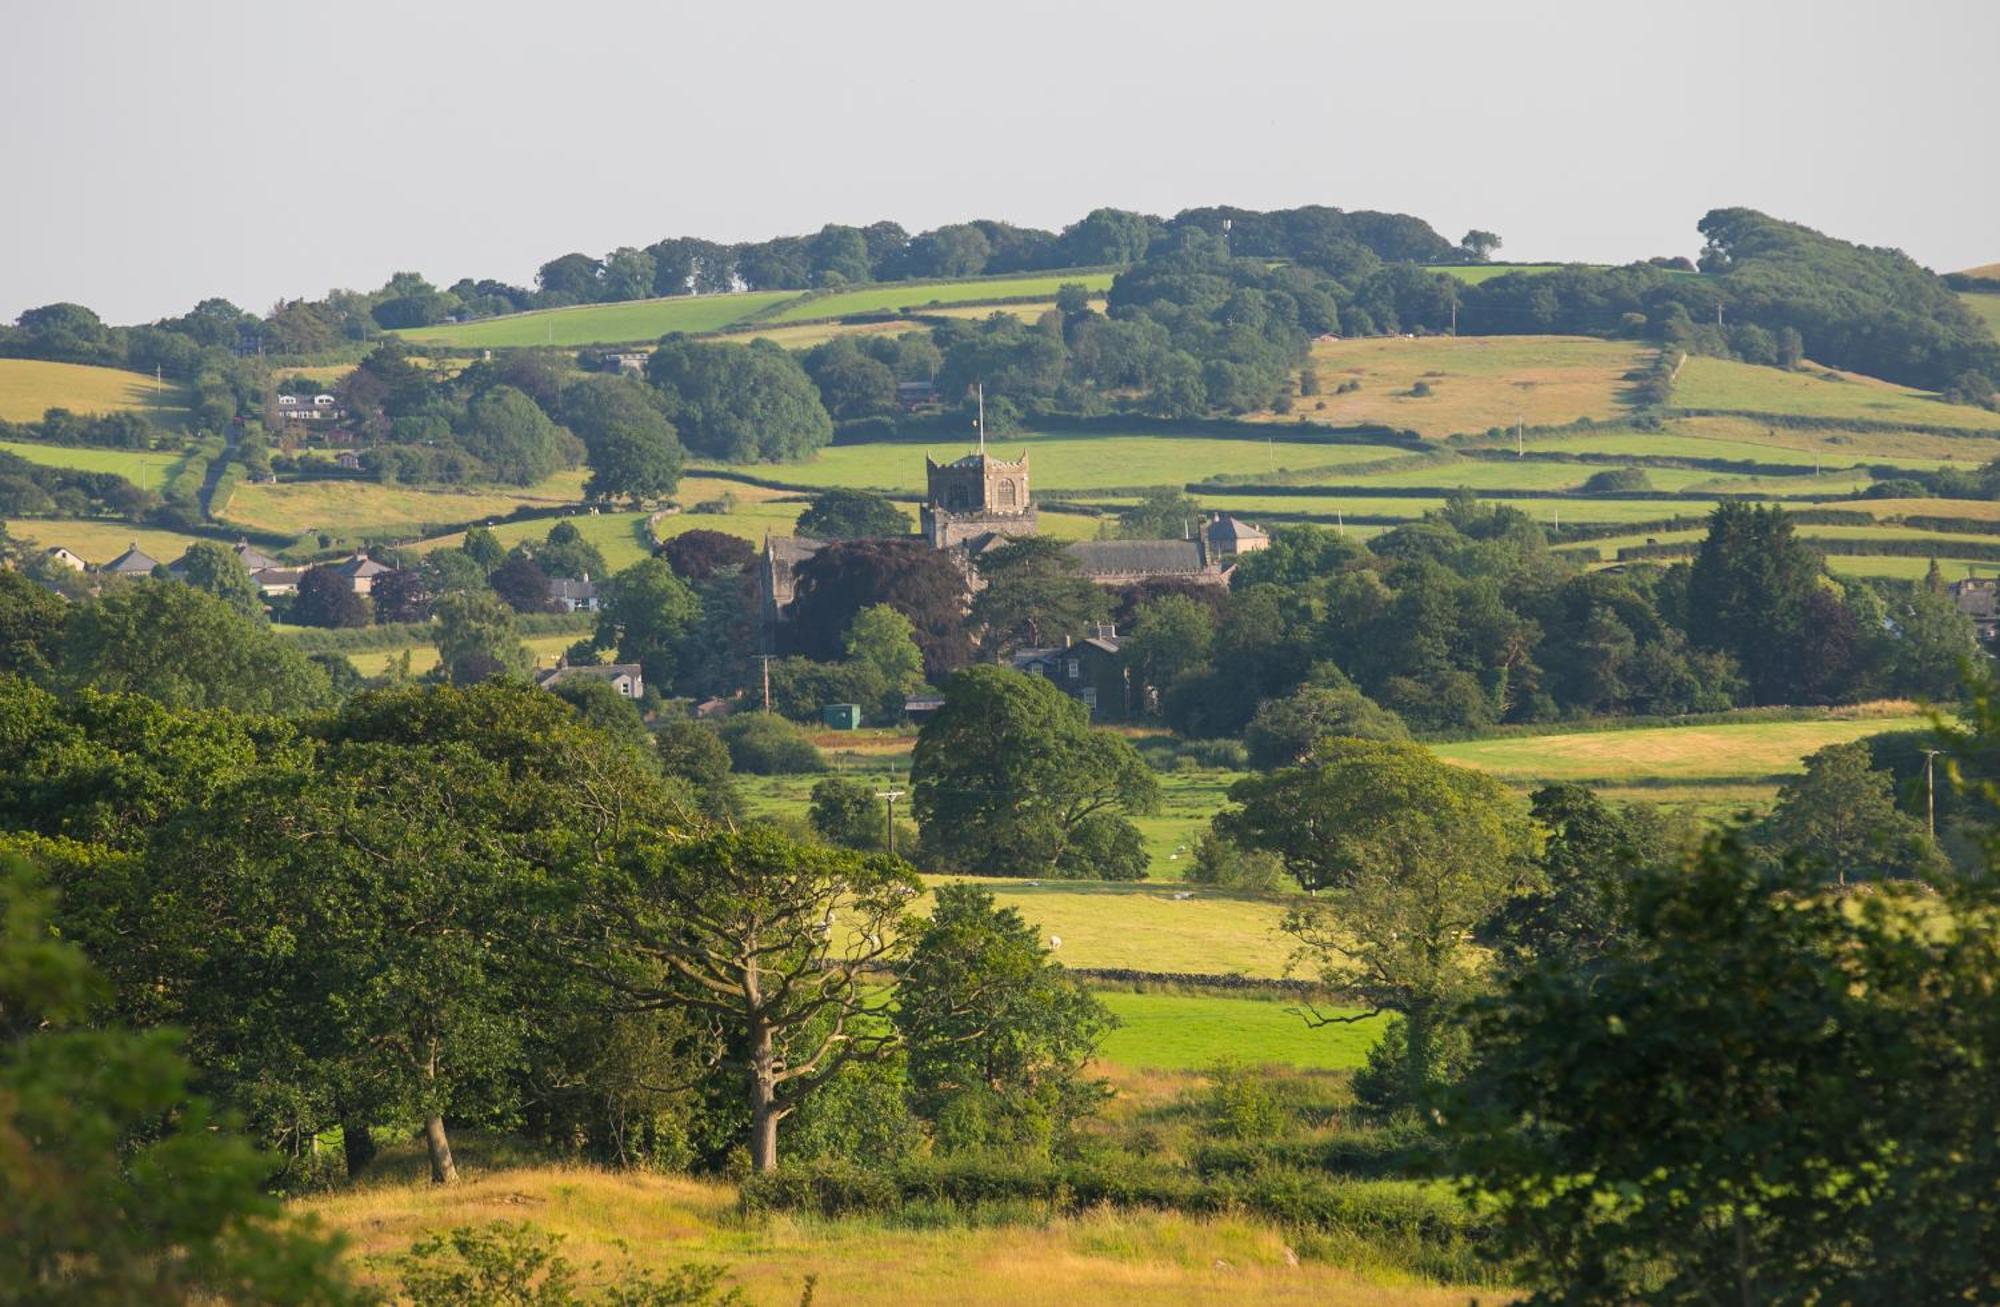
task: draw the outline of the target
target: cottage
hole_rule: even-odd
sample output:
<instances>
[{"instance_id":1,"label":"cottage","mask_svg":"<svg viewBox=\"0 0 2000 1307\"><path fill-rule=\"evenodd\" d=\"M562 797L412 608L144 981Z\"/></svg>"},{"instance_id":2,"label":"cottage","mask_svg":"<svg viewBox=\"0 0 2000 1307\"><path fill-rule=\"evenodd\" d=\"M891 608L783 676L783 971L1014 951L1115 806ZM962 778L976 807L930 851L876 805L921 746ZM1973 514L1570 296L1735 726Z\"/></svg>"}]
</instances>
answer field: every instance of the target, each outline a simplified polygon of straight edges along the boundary
<instances>
[{"instance_id":1,"label":"cottage","mask_svg":"<svg viewBox=\"0 0 2000 1307\"><path fill-rule=\"evenodd\" d=\"M538 673L535 683L542 688L548 689L567 680L582 679L602 680L610 684L624 697L635 700L644 696L643 670L639 664L569 664L565 661L554 668Z\"/></svg>"},{"instance_id":2,"label":"cottage","mask_svg":"<svg viewBox=\"0 0 2000 1307\"><path fill-rule=\"evenodd\" d=\"M369 594L376 578L392 569L371 559L364 553L358 551L339 563L331 565L333 572L349 584L354 593L362 595Z\"/></svg>"},{"instance_id":3,"label":"cottage","mask_svg":"<svg viewBox=\"0 0 2000 1307\"><path fill-rule=\"evenodd\" d=\"M277 410L281 420L316 423L330 423L343 419L347 415L335 396L328 394L317 394L312 396L282 395L277 396Z\"/></svg>"},{"instance_id":4,"label":"cottage","mask_svg":"<svg viewBox=\"0 0 2000 1307\"><path fill-rule=\"evenodd\" d=\"M1121 641L1113 625L1098 625L1091 637L1056 648L1018 650L1009 661L1015 670L1047 679L1062 692L1081 701L1095 719L1120 720L1130 715L1132 702L1129 674L1120 656Z\"/></svg>"},{"instance_id":5,"label":"cottage","mask_svg":"<svg viewBox=\"0 0 2000 1307\"><path fill-rule=\"evenodd\" d=\"M159 565L157 561L142 552L135 541L121 554L98 569L100 573L121 576L150 576Z\"/></svg>"},{"instance_id":6,"label":"cottage","mask_svg":"<svg viewBox=\"0 0 2000 1307\"><path fill-rule=\"evenodd\" d=\"M248 544L247 539L241 539L231 548L236 557L253 577L260 572L281 567L278 560L262 553ZM168 574L176 579L184 579L187 571L187 555L185 554L168 566Z\"/></svg>"},{"instance_id":7,"label":"cottage","mask_svg":"<svg viewBox=\"0 0 2000 1307\"><path fill-rule=\"evenodd\" d=\"M1961 612L1970 620L1982 642L1991 642L2000 631L2000 578L1969 577L1948 585L1948 592Z\"/></svg>"},{"instance_id":8,"label":"cottage","mask_svg":"<svg viewBox=\"0 0 2000 1307\"><path fill-rule=\"evenodd\" d=\"M362 464L359 454L353 450L339 450L334 453L333 460L336 466L344 470L358 471L362 470Z\"/></svg>"},{"instance_id":9,"label":"cottage","mask_svg":"<svg viewBox=\"0 0 2000 1307\"><path fill-rule=\"evenodd\" d=\"M267 596L296 594L305 569L272 566L251 571L251 579L258 587L261 593Z\"/></svg>"},{"instance_id":10,"label":"cottage","mask_svg":"<svg viewBox=\"0 0 2000 1307\"><path fill-rule=\"evenodd\" d=\"M48 561L74 571L82 572L88 570L88 565L84 559L62 546L53 546L44 551L44 556Z\"/></svg>"},{"instance_id":11,"label":"cottage","mask_svg":"<svg viewBox=\"0 0 2000 1307\"><path fill-rule=\"evenodd\" d=\"M586 573L581 579L561 578L550 578L549 585L551 602L567 613L599 611L599 601L597 589Z\"/></svg>"}]
</instances>

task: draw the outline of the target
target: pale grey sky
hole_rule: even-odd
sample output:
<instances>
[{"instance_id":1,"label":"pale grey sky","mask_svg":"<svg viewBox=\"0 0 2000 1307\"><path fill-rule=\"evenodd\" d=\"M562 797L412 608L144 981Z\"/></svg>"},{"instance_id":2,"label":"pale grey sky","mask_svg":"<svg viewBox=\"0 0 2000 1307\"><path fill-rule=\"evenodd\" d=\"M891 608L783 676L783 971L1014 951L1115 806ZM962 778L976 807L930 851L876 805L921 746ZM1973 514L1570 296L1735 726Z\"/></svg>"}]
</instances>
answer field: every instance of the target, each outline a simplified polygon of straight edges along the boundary
<instances>
[{"instance_id":1,"label":"pale grey sky","mask_svg":"<svg viewBox=\"0 0 2000 1307\"><path fill-rule=\"evenodd\" d=\"M407 268L445 284L467 274L527 283L546 258L687 234L732 241L890 217L911 229L982 216L1054 228L1101 204L1161 212L1216 202L1263 209L1309 203L1416 213L1454 240L1470 225L1500 232L1504 258L1612 261L1697 250L1693 224L1708 207L1750 205L1851 239L1899 247L1940 271L2000 259L2000 171L1993 163L1991 68L2000 51L2000 5L1987 0L1757 0L1452 2L1013 0L1009 3L529 3L525 0L0 0L0 319L50 300L77 300L122 323L177 313L213 294L261 313L277 299L374 286Z\"/></svg>"}]
</instances>

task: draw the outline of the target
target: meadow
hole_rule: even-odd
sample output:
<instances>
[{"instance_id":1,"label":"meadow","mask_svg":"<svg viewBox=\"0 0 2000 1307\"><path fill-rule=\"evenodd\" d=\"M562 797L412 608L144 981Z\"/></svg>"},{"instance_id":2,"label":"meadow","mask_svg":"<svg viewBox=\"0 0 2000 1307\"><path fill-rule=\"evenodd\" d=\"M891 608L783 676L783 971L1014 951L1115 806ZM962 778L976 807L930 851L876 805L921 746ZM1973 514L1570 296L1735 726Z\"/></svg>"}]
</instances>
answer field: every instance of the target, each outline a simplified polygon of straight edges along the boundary
<instances>
[{"instance_id":1,"label":"meadow","mask_svg":"<svg viewBox=\"0 0 2000 1307\"><path fill-rule=\"evenodd\" d=\"M414 541L440 526L505 515L524 505L547 506L574 502L581 497L579 480L573 475L519 490L503 487L428 489L359 480L327 480L242 484L222 509L222 524L283 535L323 534L337 543L389 539Z\"/></svg>"},{"instance_id":2,"label":"meadow","mask_svg":"<svg viewBox=\"0 0 2000 1307\"><path fill-rule=\"evenodd\" d=\"M1369 463L1402 456L1401 450L1386 446L1289 441L1274 431L1270 439L1235 439L1194 436L1090 435L1027 433L989 439L989 453L1002 459L1028 455L1034 496L1043 499L1060 492L1147 485L1179 485L1202 476L1267 474L1277 471ZM944 462L966 453L965 443L942 439L931 445L906 442L836 445L823 450L810 462L761 466L753 474L804 487L836 486L918 494L925 489L925 457Z\"/></svg>"},{"instance_id":3,"label":"meadow","mask_svg":"<svg viewBox=\"0 0 2000 1307\"><path fill-rule=\"evenodd\" d=\"M292 1210L347 1236L350 1265L380 1286L394 1274L391 1259L422 1237L458 1226L530 1222L563 1238L562 1253L594 1283L615 1283L627 1269L663 1272L688 1261L723 1267L754 1307L794 1307L808 1275L816 1279L816 1300L830 1304L893 1303L910 1307L1147 1307L1167 1300L1199 1307L1230 1307L1247 1302L1324 1307L1460 1307L1509 1301L1508 1293L1433 1284L1389 1268L1352 1269L1296 1255L1287 1236L1271 1225L1241 1217L1198 1218L1163 1212L1102 1210L1000 1226L744 1215L733 1184L668 1175L541 1163L502 1142L460 1132L453 1140L463 1182L447 1187L427 1184L421 1147L403 1140L389 1146L357 1185L291 1203Z\"/></svg>"},{"instance_id":4,"label":"meadow","mask_svg":"<svg viewBox=\"0 0 2000 1307\"><path fill-rule=\"evenodd\" d=\"M1522 422L1531 427L1569 423L1582 417L1605 421L1627 413L1625 374L1649 363L1654 350L1635 343L1563 336L1361 338L1314 342L1309 366L1318 374L1319 395L1297 397L1292 414L1265 412L1252 417L1280 424L1302 417L1333 424L1378 423L1432 437L1481 432ZM1337 388L1345 382L1358 383L1360 389L1339 395ZM1432 390L1426 397L1410 393L1420 381Z\"/></svg>"},{"instance_id":5,"label":"meadow","mask_svg":"<svg viewBox=\"0 0 2000 1307\"><path fill-rule=\"evenodd\" d=\"M770 315L768 321L777 323L878 312L921 312L935 306L973 305L1027 297L1051 300L1064 284L1081 284L1094 295L1108 290L1115 274L1111 272L1057 273L933 283L890 282L824 295L803 297Z\"/></svg>"},{"instance_id":6,"label":"meadow","mask_svg":"<svg viewBox=\"0 0 2000 1307\"><path fill-rule=\"evenodd\" d=\"M13 539L41 548L65 547L94 566L109 562L134 544L158 562L169 563L180 557L199 537L122 522L97 519L19 518L6 520L6 531Z\"/></svg>"},{"instance_id":7,"label":"meadow","mask_svg":"<svg viewBox=\"0 0 2000 1307\"><path fill-rule=\"evenodd\" d=\"M1470 265L1458 264L1454 265L1431 265L1426 267L1426 271L1445 274L1467 285L1478 285L1505 275L1516 273L1533 275L1551 272L1565 265L1555 264L1527 264L1505 265L1484 264Z\"/></svg>"},{"instance_id":8,"label":"meadow","mask_svg":"<svg viewBox=\"0 0 2000 1307\"><path fill-rule=\"evenodd\" d=\"M754 313L793 298L797 292L769 291L664 298L531 311L475 321L405 329L394 333L413 343L472 348L571 346L649 342L674 331L694 334L718 331Z\"/></svg>"},{"instance_id":9,"label":"meadow","mask_svg":"<svg viewBox=\"0 0 2000 1307\"><path fill-rule=\"evenodd\" d=\"M1126 1067L1195 1070L1229 1059L1252 1065L1273 1064L1307 1069L1350 1070L1363 1065L1387 1018L1376 1018L1315 1029L1305 1022L1295 1002L1282 998L1146 992L1106 989L1096 995L1120 1022L1100 1046L1099 1059ZM1321 1006L1328 1015L1354 1016L1359 1009Z\"/></svg>"},{"instance_id":10,"label":"meadow","mask_svg":"<svg viewBox=\"0 0 2000 1307\"><path fill-rule=\"evenodd\" d=\"M410 659L404 670L408 675L419 676L431 671L441 661L435 643L423 642L387 649L350 652L345 655L360 674L367 677L384 676L397 668L406 653ZM575 633L525 636L522 641L533 657L535 668L553 667L563 652L581 637Z\"/></svg>"},{"instance_id":11,"label":"meadow","mask_svg":"<svg viewBox=\"0 0 2000 1307\"><path fill-rule=\"evenodd\" d=\"M1928 393L1857 374L1820 369L1793 371L1695 355L1686 360L1673 387L1673 403L1680 407L1780 414L1808 418L1855 419L1977 429L2000 435L2000 415L1981 408L1947 403Z\"/></svg>"},{"instance_id":12,"label":"meadow","mask_svg":"<svg viewBox=\"0 0 2000 1307\"><path fill-rule=\"evenodd\" d=\"M34 442L0 441L0 450L38 464L91 472L108 472L122 476L143 489L158 489L184 461L184 454L177 450L157 450L147 451L52 445Z\"/></svg>"},{"instance_id":13,"label":"meadow","mask_svg":"<svg viewBox=\"0 0 2000 1307\"><path fill-rule=\"evenodd\" d=\"M37 360L0 358L0 421L39 421L49 408L64 408L78 414L98 414L139 410L163 426L178 427L186 420L186 394L178 384L157 384L155 378L122 369Z\"/></svg>"},{"instance_id":14,"label":"meadow","mask_svg":"<svg viewBox=\"0 0 2000 1307\"><path fill-rule=\"evenodd\" d=\"M1981 292L1979 293L1962 293L1959 298L1979 317L1986 322L1989 328L1996 336L2000 336L2000 293Z\"/></svg>"}]
</instances>

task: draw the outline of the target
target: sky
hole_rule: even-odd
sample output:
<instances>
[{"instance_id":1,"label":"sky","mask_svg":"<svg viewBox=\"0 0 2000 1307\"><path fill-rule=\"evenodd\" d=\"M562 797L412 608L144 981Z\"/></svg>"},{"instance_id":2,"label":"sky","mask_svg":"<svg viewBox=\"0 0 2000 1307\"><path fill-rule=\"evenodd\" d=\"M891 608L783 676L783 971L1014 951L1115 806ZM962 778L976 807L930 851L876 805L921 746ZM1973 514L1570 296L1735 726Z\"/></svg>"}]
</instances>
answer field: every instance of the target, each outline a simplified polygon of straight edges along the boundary
<instances>
[{"instance_id":1,"label":"sky","mask_svg":"<svg viewBox=\"0 0 2000 1307\"><path fill-rule=\"evenodd\" d=\"M1209 203L1265 209L1312 203L1413 213L1453 240L1473 226L1502 235L1501 259L1609 262L1698 251L1697 219L1710 207L1749 206L1867 244L1896 246L1939 272L2000 260L2000 172L1992 162L1990 68L2000 49L2000 4L1985 0L1690 0L1668 5L1609 0L1297 0L951 3L635 3L424 0L0 0L0 320L58 299L86 303L114 322L152 321L215 295L262 313L278 300L380 286L395 270L416 270L442 286L466 275L527 284L546 259L689 234L727 242L893 218L912 231L981 216L1055 229L1105 204L1162 214Z\"/></svg>"}]
</instances>

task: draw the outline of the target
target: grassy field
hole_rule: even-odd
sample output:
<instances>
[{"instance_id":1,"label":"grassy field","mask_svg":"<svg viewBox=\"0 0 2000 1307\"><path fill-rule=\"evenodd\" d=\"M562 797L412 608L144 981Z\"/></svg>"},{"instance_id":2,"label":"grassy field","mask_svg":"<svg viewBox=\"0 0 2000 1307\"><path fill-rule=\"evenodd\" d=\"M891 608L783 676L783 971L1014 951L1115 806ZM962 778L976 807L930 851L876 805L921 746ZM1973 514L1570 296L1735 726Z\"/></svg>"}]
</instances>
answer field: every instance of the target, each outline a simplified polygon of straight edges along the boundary
<instances>
[{"instance_id":1,"label":"grassy field","mask_svg":"<svg viewBox=\"0 0 2000 1307\"><path fill-rule=\"evenodd\" d=\"M1528 448L1540 451L1742 460L1810 465L1817 459L1825 468L1878 464L1925 469L1953 466L1975 467L2000 455L2000 440L1915 433L1868 433L1776 427L1754 418L1718 416L1673 419L1663 431L1603 430L1549 433L1527 437Z\"/></svg>"},{"instance_id":2,"label":"grassy field","mask_svg":"<svg viewBox=\"0 0 2000 1307\"><path fill-rule=\"evenodd\" d=\"M1035 496L1099 488L1151 485L1179 485L1206 475L1247 474L1371 462L1399 456L1394 447L1288 441L1275 431L1271 440L1227 439L1190 436L1073 435L1030 433L989 441L992 454L1002 459L1029 455ZM837 486L908 492L925 489L925 456L944 462L965 452L959 444L942 441L929 447L913 443L887 443L834 446L820 452L811 462L758 469L759 474L801 486Z\"/></svg>"},{"instance_id":3,"label":"grassy field","mask_svg":"<svg viewBox=\"0 0 2000 1307\"><path fill-rule=\"evenodd\" d=\"M165 426L179 426L185 419L185 392L171 382L156 389L155 378L119 369L57 362L0 358L0 421L39 421L48 408L64 408L83 415L138 410Z\"/></svg>"},{"instance_id":4,"label":"grassy field","mask_svg":"<svg viewBox=\"0 0 2000 1307\"><path fill-rule=\"evenodd\" d=\"M358 480L324 480L241 485L222 510L226 523L283 534L324 533L344 541L383 537L414 538L439 525L503 516L524 505L547 506L579 502L586 472L570 468L534 485L520 488L491 486L461 489L427 489Z\"/></svg>"},{"instance_id":5,"label":"grassy field","mask_svg":"<svg viewBox=\"0 0 2000 1307\"><path fill-rule=\"evenodd\" d=\"M1776 413L1805 417L1859 419L1988 430L2000 435L2000 415L1981 408L1946 403L1925 392L1851 373L1829 373L1839 380L1828 380L1814 364L1812 370L1790 371L1707 357L1688 357L1674 386L1673 403L1683 407Z\"/></svg>"},{"instance_id":6,"label":"grassy field","mask_svg":"<svg viewBox=\"0 0 2000 1307\"><path fill-rule=\"evenodd\" d=\"M817 1277L816 1301L829 1305L894 1302L905 1307L1148 1307L1165 1302L1201 1307L1229 1307L1248 1302L1324 1307L1463 1307L1508 1301L1507 1293L1428 1284L1400 1275L1370 1273L1292 1257L1286 1237L1273 1227L1236 1217L1200 1219L1171 1213L1102 1211L1019 1226L923 1228L861 1219L743 1218L731 1184L643 1172L529 1164L464 1132L453 1139L463 1183L448 1187L428 1185L420 1147L408 1142L389 1147L358 1185L294 1202L291 1207L349 1238L348 1260L362 1276L385 1288L393 1276L392 1260L418 1239L457 1226L529 1222L563 1237L563 1254L595 1283L614 1283L625 1270L663 1271L688 1261L721 1266L754 1307L794 1307L807 1275Z\"/></svg>"},{"instance_id":7,"label":"grassy field","mask_svg":"<svg viewBox=\"0 0 2000 1307\"><path fill-rule=\"evenodd\" d=\"M1836 710L1812 720L1662 727L1498 738L1434 745L1434 752L1447 761L1481 770L1520 790L1551 781L1570 781L1602 785L1611 790L1670 789L1678 793L1709 786L1743 794L1768 793L1781 777L1802 771L1801 759L1820 748L1887 731L1921 729L1929 723L1905 703Z\"/></svg>"},{"instance_id":8,"label":"grassy field","mask_svg":"<svg viewBox=\"0 0 2000 1307\"><path fill-rule=\"evenodd\" d=\"M884 311L918 311L933 306L977 304L1031 296L1051 300L1063 284L1083 284L1092 294L1107 291L1115 273L1057 273L1018 277L925 284L886 283L800 300L774 313L769 320L774 323Z\"/></svg>"},{"instance_id":9,"label":"grassy field","mask_svg":"<svg viewBox=\"0 0 2000 1307\"><path fill-rule=\"evenodd\" d=\"M1373 422L1436 437L1512 426L1518 421L1531 426L1567 423L1579 418L1610 419L1626 413L1624 374L1650 361L1652 349L1631 343L1562 336L1438 337L1383 337L1314 343L1310 363L1319 378L1320 395L1298 397L1293 414L1266 413L1254 416L1280 424L1301 417L1337 424ZM1360 390L1337 395L1337 387L1348 380L1359 383ZM1409 393L1420 380L1434 392L1421 398Z\"/></svg>"},{"instance_id":10,"label":"grassy field","mask_svg":"<svg viewBox=\"0 0 2000 1307\"><path fill-rule=\"evenodd\" d=\"M408 672L412 676L425 674L439 663L439 654L433 643L421 643L395 649L349 653L345 655L363 676L373 677L384 675L396 665L406 651L410 656ZM537 667L552 667L562 652L581 637L576 632L524 637L523 642L533 656Z\"/></svg>"},{"instance_id":11,"label":"grassy field","mask_svg":"<svg viewBox=\"0 0 2000 1307\"><path fill-rule=\"evenodd\" d=\"M1987 323L1988 327L1996 336L2000 336L2000 294L1992 293L1962 293L1959 298L1978 316Z\"/></svg>"},{"instance_id":12,"label":"grassy field","mask_svg":"<svg viewBox=\"0 0 2000 1307\"><path fill-rule=\"evenodd\" d=\"M43 548L66 547L93 565L107 563L135 542L143 552L160 562L169 563L178 558L197 537L122 522L87 519L35 519L9 519L5 525L12 538Z\"/></svg>"},{"instance_id":13,"label":"grassy field","mask_svg":"<svg viewBox=\"0 0 2000 1307\"><path fill-rule=\"evenodd\" d=\"M1527 265L1434 265L1426 267L1427 271L1442 273L1468 285L1477 285L1511 273L1536 274L1551 272L1564 265L1554 264L1531 264Z\"/></svg>"},{"instance_id":14,"label":"grassy field","mask_svg":"<svg viewBox=\"0 0 2000 1307\"><path fill-rule=\"evenodd\" d=\"M1102 1060L1133 1068L1198 1069L1227 1058L1250 1064L1277 1064L1310 1069L1350 1069L1361 1066L1380 1032L1382 1018L1315 1029L1307 1025L1291 1002L1282 999L1150 993L1107 990L1096 995L1121 1021L1100 1046ZM1357 1009L1327 1009L1347 1016Z\"/></svg>"},{"instance_id":15,"label":"grassy field","mask_svg":"<svg viewBox=\"0 0 2000 1307\"><path fill-rule=\"evenodd\" d=\"M500 523L489 529L504 547L525 541L531 544L544 540L558 520L567 521L603 553L608 571L614 572L650 556L650 548L643 538L645 512L613 512L594 515L580 512L562 519L535 519ZM464 538L463 532L426 538L414 547L420 552L461 545Z\"/></svg>"},{"instance_id":16,"label":"grassy field","mask_svg":"<svg viewBox=\"0 0 2000 1307\"><path fill-rule=\"evenodd\" d=\"M141 451L59 446L32 442L0 441L0 450L46 466L76 469L89 472L109 472L122 476L142 488L158 489L166 478L185 460L178 450Z\"/></svg>"},{"instance_id":17,"label":"grassy field","mask_svg":"<svg viewBox=\"0 0 2000 1307\"><path fill-rule=\"evenodd\" d=\"M1254 521L1261 514L1305 514L1312 520L1336 521L1336 514L1389 517L1413 520L1443 505L1443 496L1378 497L1337 494L1284 496L1213 493L1198 497L1206 508L1243 515ZM1501 502L1521 510L1539 522L1596 523L1646 522L1678 516L1699 517L1713 511L1714 501L1650 499L1643 500L1511 498Z\"/></svg>"},{"instance_id":18,"label":"grassy field","mask_svg":"<svg viewBox=\"0 0 2000 1307\"><path fill-rule=\"evenodd\" d=\"M759 326L726 333L721 338L741 342L757 339L768 340L792 350L804 350L838 337L893 336L926 329L921 324L905 319L858 323L818 322L770 327Z\"/></svg>"},{"instance_id":19,"label":"grassy field","mask_svg":"<svg viewBox=\"0 0 2000 1307\"><path fill-rule=\"evenodd\" d=\"M793 298L797 292L771 291L720 295L684 296L533 311L470 322L408 329L395 333L413 342L474 348L552 346L569 347L651 341L671 332L707 333L730 326L747 315Z\"/></svg>"}]
</instances>

